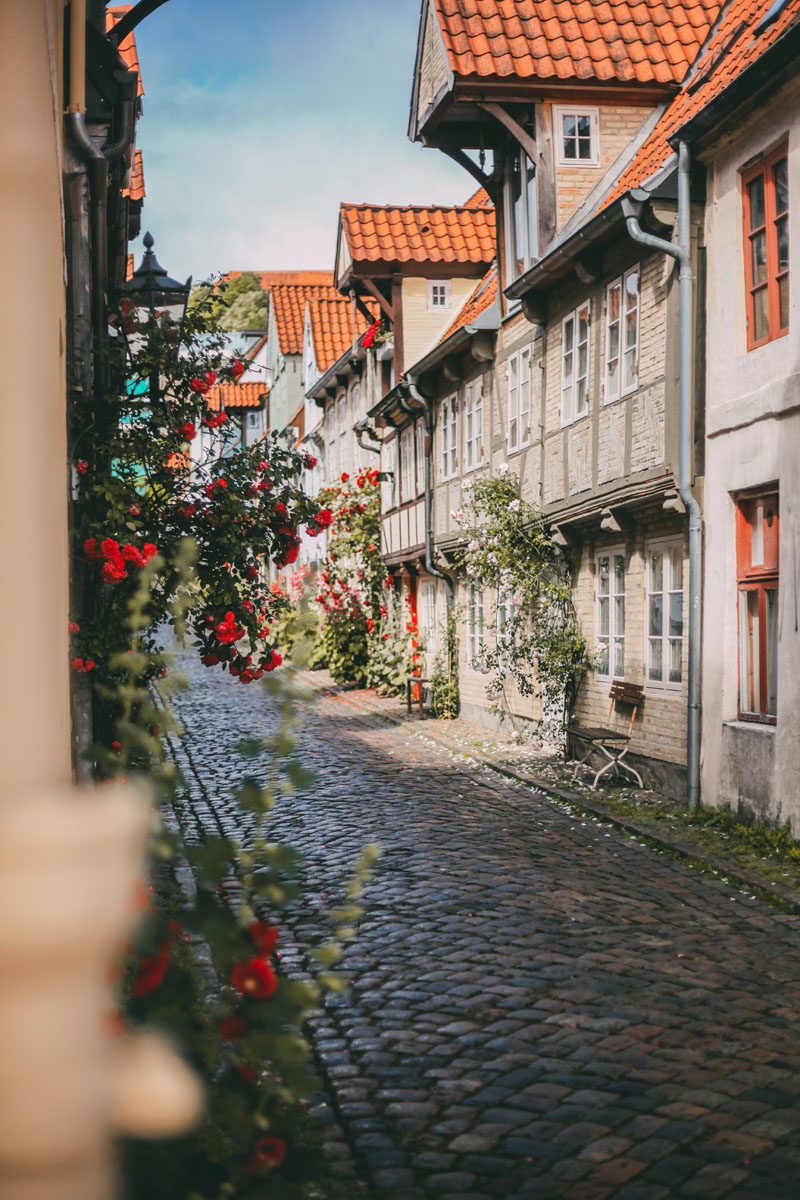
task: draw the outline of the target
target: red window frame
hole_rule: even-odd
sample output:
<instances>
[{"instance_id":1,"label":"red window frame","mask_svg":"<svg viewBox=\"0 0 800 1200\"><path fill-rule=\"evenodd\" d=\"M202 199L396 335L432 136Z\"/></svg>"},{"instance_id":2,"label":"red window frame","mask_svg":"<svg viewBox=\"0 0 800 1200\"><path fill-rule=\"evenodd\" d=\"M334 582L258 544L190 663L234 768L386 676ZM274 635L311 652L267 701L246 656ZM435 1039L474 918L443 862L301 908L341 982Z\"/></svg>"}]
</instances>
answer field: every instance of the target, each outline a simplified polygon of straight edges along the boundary
<instances>
[{"instance_id":1,"label":"red window frame","mask_svg":"<svg viewBox=\"0 0 800 1200\"><path fill-rule=\"evenodd\" d=\"M777 486L773 486L736 496L737 593L738 661L739 665L738 714L740 720L776 725L777 713L769 713L768 593L775 592L769 609L777 615L778 592L779 582L779 496ZM742 639L746 632L742 627L742 593L755 594L755 614L757 620L758 635L753 647L758 663L757 671L751 663L748 680L742 678L743 649ZM753 704L743 704L744 688L751 690L752 680ZM754 562L752 553L754 542L761 547L760 561Z\"/></svg>"},{"instance_id":2,"label":"red window frame","mask_svg":"<svg viewBox=\"0 0 800 1200\"><path fill-rule=\"evenodd\" d=\"M777 212L779 202L776 184L776 174L782 164L788 169L788 145L785 143L742 172L742 197L748 351L788 334L789 326L788 300L789 274L788 251L785 265L780 262L780 245L788 246L788 231L789 209L787 173L786 207ZM756 337L756 306L758 293L765 293L767 305L767 332ZM763 177L763 222L759 222L759 214L753 211L750 186ZM756 243L760 240L765 254L765 278L756 280L753 267ZM785 322L781 322L781 293L785 298Z\"/></svg>"}]
</instances>

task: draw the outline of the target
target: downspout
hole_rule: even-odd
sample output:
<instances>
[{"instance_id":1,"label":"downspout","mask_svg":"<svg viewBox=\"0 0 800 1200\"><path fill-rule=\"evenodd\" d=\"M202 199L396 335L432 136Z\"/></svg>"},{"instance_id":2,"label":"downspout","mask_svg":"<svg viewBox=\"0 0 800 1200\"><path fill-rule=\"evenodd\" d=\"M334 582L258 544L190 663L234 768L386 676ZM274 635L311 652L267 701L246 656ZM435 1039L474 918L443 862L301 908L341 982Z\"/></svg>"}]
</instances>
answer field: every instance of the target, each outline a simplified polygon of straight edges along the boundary
<instances>
[{"instance_id":1,"label":"downspout","mask_svg":"<svg viewBox=\"0 0 800 1200\"><path fill-rule=\"evenodd\" d=\"M701 715L700 692L701 611L700 604L702 540L702 524L700 507L691 490L693 455L693 391L692 324L694 276L692 271L690 248L690 211L689 148L682 140L678 145L678 245L644 232L640 226L641 203L626 196L621 200L629 235L636 242L667 254L676 259L680 265L679 284L679 495L689 514L689 589L687 754L687 799L690 809L700 805L700 728Z\"/></svg>"},{"instance_id":2,"label":"downspout","mask_svg":"<svg viewBox=\"0 0 800 1200\"><path fill-rule=\"evenodd\" d=\"M409 395L422 406L426 441L425 448L424 485L425 525L425 567L428 574L444 581L449 590L451 601L454 595L454 583L451 577L439 569L433 562L432 492L431 458L433 442L433 412L431 402L421 394L416 385L416 380L408 373L406 379Z\"/></svg>"},{"instance_id":3,"label":"downspout","mask_svg":"<svg viewBox=\"0 0 800 1200\"><path fill-rule=\"evenodd\" d=\"M381 442L374 445L367 444L362 440L366 436L374 437L375 436L370 429L365 418L354 425L354 430L358 444L361 448L370 453L381 454Z\"/></svg>"}]
</instances>

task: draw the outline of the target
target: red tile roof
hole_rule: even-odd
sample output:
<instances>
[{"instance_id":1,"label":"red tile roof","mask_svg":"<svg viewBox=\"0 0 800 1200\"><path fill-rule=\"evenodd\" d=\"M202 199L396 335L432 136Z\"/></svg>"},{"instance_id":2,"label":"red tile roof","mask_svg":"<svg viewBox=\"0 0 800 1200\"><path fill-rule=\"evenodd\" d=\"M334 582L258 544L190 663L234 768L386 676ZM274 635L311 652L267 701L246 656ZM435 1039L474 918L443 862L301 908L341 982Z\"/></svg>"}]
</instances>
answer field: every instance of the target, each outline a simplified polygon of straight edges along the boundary
<instances>
[{"instance_id":1,"label":"red tile roof","mask_svg":"<svg viewBox=\"0 0 800 1200\"><path fill-rule=\"evenodd\" d=\"M438 341L443 342L460 328L472 323L497 300L498 292L497 268L493 266L481 280L470 295L453 321Z\"/></svg>"},{"instance_id":2,"label":"red tile roof","mask_svg":"<svg viewBox=\"0 0 800 1200\"><path fill-rule=\"evenodd\" d=\"M493 203L485 189L481 186L465 203L463 207L468 209L483 208L494 208Z\"/></svg>"},{"instance_id":3,"label":"red tile roof","mask_svg":"<svg viewBox=\"0 0 800 1200\"><path fill-rule=\"evenodd\" d=\"M300 355L303 350L303 336L306 305L316 300L331 300L338 295L331 282L331 274L327 273L325 285L292 283L288 284L272 284L270 288L270 301L275 323L280 351L285 355Z\"/></svg>"},{"instance_id":4,"label":"red tile roof","mask_svg":"<svg viewBox=\"0 0 800 1200\"><path fill-rule=\"evenodd\" d=\"M253 268L247 271L235 270L226 273L223 279L232 280L248 272L260 277L261 286L268 292L272 287L282 284L287 285L313 285L320 286L332 284L333 276L331 270L297 270L275 271L261 271Z\"/></svg>"},{"instance_id":5,"label":"red tile roof","mask_svg":"<svg viewBox=\"0 0 800 1200\"><path fill-rule=\"evenodd\" d=\"M450 66L456 77L508 77L569 80L612 80L625 83L670 84L680 83L703 44L723 4L718 0L511 0L429 0L438 18Z\"/></svg>"},{"instance_id":6,"label":"red tile roof","mask_svg":"<svg viewBox=\"0 0 800 1200\"><path fill-rule=\"evenodd\" d=\"M367 324L361 314L353 309L352 302L335 289L326 289L326 294L310 300L308 306L316 363L319 370L324 374L351 347L355 339L365 331ZM378 305L368 304L375 317L378 317Z\"/></svg>"},{"instance_id":7,"label":"red tile roof","mask_svg":"<svg viewBox=\"0 0 800 1200\"><path fill-rule=\"evenodd\" d=\"M207 394L206 398L209 405L213 410L243 408L256 408L261 407L263 400L269 390L266 384L261 382L221 382L213 387Z\"/></svg>"},{"instance_id":8,"label":"red tile roof","mask_svg":"<svg viewBox=\"0 0 800 1200\"><path fill-rule=\"evenodd\" d=\"M119 46L118 51L129 70L136 71L138 75L138 96L144 95L140 67L134 33L130 33L123 40ZM131 10L132 5L122 5L106 9L106 32L110 31L123 16Z\"/></svg>"},{"instance_id":9,"label":"red tile roof","mask_svg":"<svg viewBox=\"0 0 800 1200\"><path fill-rule=\"evenodd\" d=\"M448 262L489 264L495 256L495 217L493 208L460 206L451 208L435 206L377 206L366 204L341 204L341 222L353 262Z\"/></svg>"},{"instance_id":10,"label":"red tile roof","mask_svg":"<svg viewBox=\"0 0 800 1200\"><path fill-rule=\"evenodd\" d=\"M755 61L800 18L800 0L790 0L771 23L760 34L756 32L759 22L772 5L774 0L731 0L695 67L657 125L601 204L602 209L629 189L643 184L668 162L673 152L666 139L698 113Z\"/></svg>"},{"instance_id":11,"label":"red tile roof","mask_svg":"<svg viewBox=\"0 0 800 1200\"><path fill-rule=\"evenodd\" d=\"M142 152L136 149L134 157L134 162L131 174L130 184L127 188L123 189L122 194L136 201L144 199L146 194L144 185L143 164Z\"/></svg>"}]
</instances>

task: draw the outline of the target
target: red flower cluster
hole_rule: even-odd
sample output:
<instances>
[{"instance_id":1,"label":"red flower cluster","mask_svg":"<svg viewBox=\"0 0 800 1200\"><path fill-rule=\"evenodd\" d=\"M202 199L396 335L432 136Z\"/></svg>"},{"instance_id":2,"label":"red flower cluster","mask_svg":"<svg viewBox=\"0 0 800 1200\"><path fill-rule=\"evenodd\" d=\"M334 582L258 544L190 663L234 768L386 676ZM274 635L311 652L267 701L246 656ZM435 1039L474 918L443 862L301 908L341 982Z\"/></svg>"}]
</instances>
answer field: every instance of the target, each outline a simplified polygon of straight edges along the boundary
<instances>
[{"instance_id":1,"label":"red flower cluster","mask_svg":"<svg viewBox=\"0 0 800 1200\"><path fill-rule=\"evenodd\" d=\"M90 659L84 660L81 658L77 657L72 659L71 666L76 672L83 673L87 673L94 669L96 665L94 661Z\"/></svg>"},{"instance_id":2,"label":"red flower cluster","mask_svg":"<svg viewBox=\"0 0 800 1200\"><path fill-rule=\"evenodd\" d=\"M259 921L253 921L247 926L247 930L254 942L261 956L266 957L274 951L279 935L278 928Z\"/></svg>"},{"instance_id":3,"label":"red flower cluster","mask_svg":"<svg viewBox=\"0 0 800 1200\"><path fill-rule=\"evenodd\" d=\"M86 475L88 468L88 462L85 460L79 460L76 464L76 468L78 472L82 475Z\"/></svg>"},{"instance_id":4,"label":"red flower cluster","mask_svg":"<svg viewBox=\"0 0 800 1200\"><path fill-rule=\"evenodd\" d=\"M127 577L127 563L141 569L157 552L157 547L151 543L144 543L141 550L128 542L121 547L115 539L109 538L104 539L98 549L96 538L85 539L83 547L84 554L90 560L103 562L101 576L104 582L115 585Z\"/></svg>"},{"instance_id":5,"label":"red flower cluster","mask_svg":"<svg viewBox=\"0 0 800 1200\"><path fill-rule=\"evenodd\" d=\"M179 508L178 512L180 516L187 520L189 520L197 511L197 507L192 504L187 504Z\"/></svg>"},{"instance_id":6,"label":"red flower cluster","mask_svg":"<svg viewBox=\"0 0 800 1200\"><path fill-rule=\"evenodd\" d=\"M197 432L196 427L193 422L187 421L175 428L175 433L185 441L192 441L196 436Z\"/></svg>"},{"instance_id":7,"label":"red flower cluster","mask_svg":"<svg viewBox=\"0 0 800 1200\"><path fill-rule=\"evenodd\" d=\"M306 455L304 461L305 468L311 470L317 466L318 460L315 456L310 455Z\"/></svg>"},{"instance_id":8,"label":"red flower cluster","mask_svg":"<svg viewBox=\"0 0 800 1200\"><path fill-rule=\"evenodd\" d=\"M227 489L227 481L223 479L217 479L206 486L205 490L206 494L209 498L213 498L215 492L219 489Z\"/></svg>"},{"instance_id":9,"label":"red flower cluster","mask_svg":"<svg viewBox=\"0 0 800 1200\"><path fill-rule=\"evenodd\" d=\"M236 360L231 368L231 373L234 379L238 380L245 370L245 364L239 360Z\"/></svg>"},{"instance_id":10,"label":"red flower cluster","mask_svg":"<svg viewBox=\"0 0 800 1200\"><path fill-rule=\"evenodd\" d=\"M216 382L217 376L213 371L209 371L204 374L202 380L196 377L192 379L190 385L193 391L201 395L205 395Z\"/></svg>"},{"instance_id":11,"label":"red flower cluster","mask_svg":"<svg viewBox=\"0 0 800 1200\"><path fill-rule=\"evenodd\" d=\"M237 626L233 612L229 611L225 615L224 619L213 627L218 640L223 644L231 644L243 637L246 634L244 628Z\"/></svg>"},{"instance_id":12,"label":"red flower cluster","mask_svg":"<svg viewBox=\"0 0 800 1200\"><path fill-rule=\"evenodd\" d=\"M223 1039L232 1043L240 1041L246 1036L250 1029L250 1023L242 1016L233 1014L224 1018L220 1024L220 1034Z\"/></svg>"},{"instance_id":13,"label":"red flower cluster","mask_svg":"<svg viewBox=\"0 0 800 1200\"><path fill-rule=\"evenodd\" d=\"M70 621L68 624L68 632L73 635L80 632L80 625L74 621Z\"/></svg>"},{"instance_id":14,"label":"red flower cluster","mask_svg":"<svg viewBox=\"0 0 800 1200\"><path fill-rule=\"evenodd\" d=\"M333 515L329 509L324 508L319 510L309 522L307 528L307 532L312 536L317 536L322 530L330 527L333 522Z\"/></svg>"},{"instance_id":15,"label":"red flower cluster","mask_svg":"<svg viewBox=\"0 0 800 1200\"><path fill-rule=\"evenodd\" d=\"M209 415L202 420L202 425L207 428L212 429L219 427L227 420L227 413L222 410L217 413Z\"/></svg>"},{"instance_id":16,"label":"red flower cluster","mask_svg":"<svg viewBox=\"0 0 800 1200\"><path fill-rule=\"evenodd\" d=\"M364 348L371 348L375 341L376 336L381 326L381 319L379 318L372 324L363 336L361 340L361 343Z\"/></svg>"}]
</instances>

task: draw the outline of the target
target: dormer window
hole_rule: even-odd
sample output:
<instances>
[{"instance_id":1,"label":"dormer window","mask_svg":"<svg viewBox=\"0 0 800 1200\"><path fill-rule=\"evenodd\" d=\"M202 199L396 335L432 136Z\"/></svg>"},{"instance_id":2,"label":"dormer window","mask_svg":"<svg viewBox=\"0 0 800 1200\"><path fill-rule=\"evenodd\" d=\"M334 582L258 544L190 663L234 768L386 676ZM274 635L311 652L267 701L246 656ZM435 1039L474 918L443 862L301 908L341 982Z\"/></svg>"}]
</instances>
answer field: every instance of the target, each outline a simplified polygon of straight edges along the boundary
<instances>
[{"instance_id":1,"label":"dormer window","mask_svg":"<svg viewBox=\"0 0 800 1200\"><path fill-rule=\"evenodd\" d=\"M512 147L509 152L504 191L505 195L505 239L507 283L511 283L528 270L538 257L538 217L535 172L535 167L524 151L518 147Z\"/></svg>"},{"instance_id":2,"label":"dormer window","mask_svg":"<svg viewBox=\"0 0 800 1200\"><path fill-rule=\"evenodd\" d=\"M428 310L449 310L451 305L450 282L447 280L443 281L428 281Z\"/></svg>"},{"instance_id":3,"label":"dormer window","mask_svg":"<svg viewBox=\"0 0 800 1200\"><path fill-rule=\"evenodd\" d=\"M558 165L570 167L599 167L600 161L597 109L578 109L555 106L554 110Z\"/></svg>"}]
</instances>

